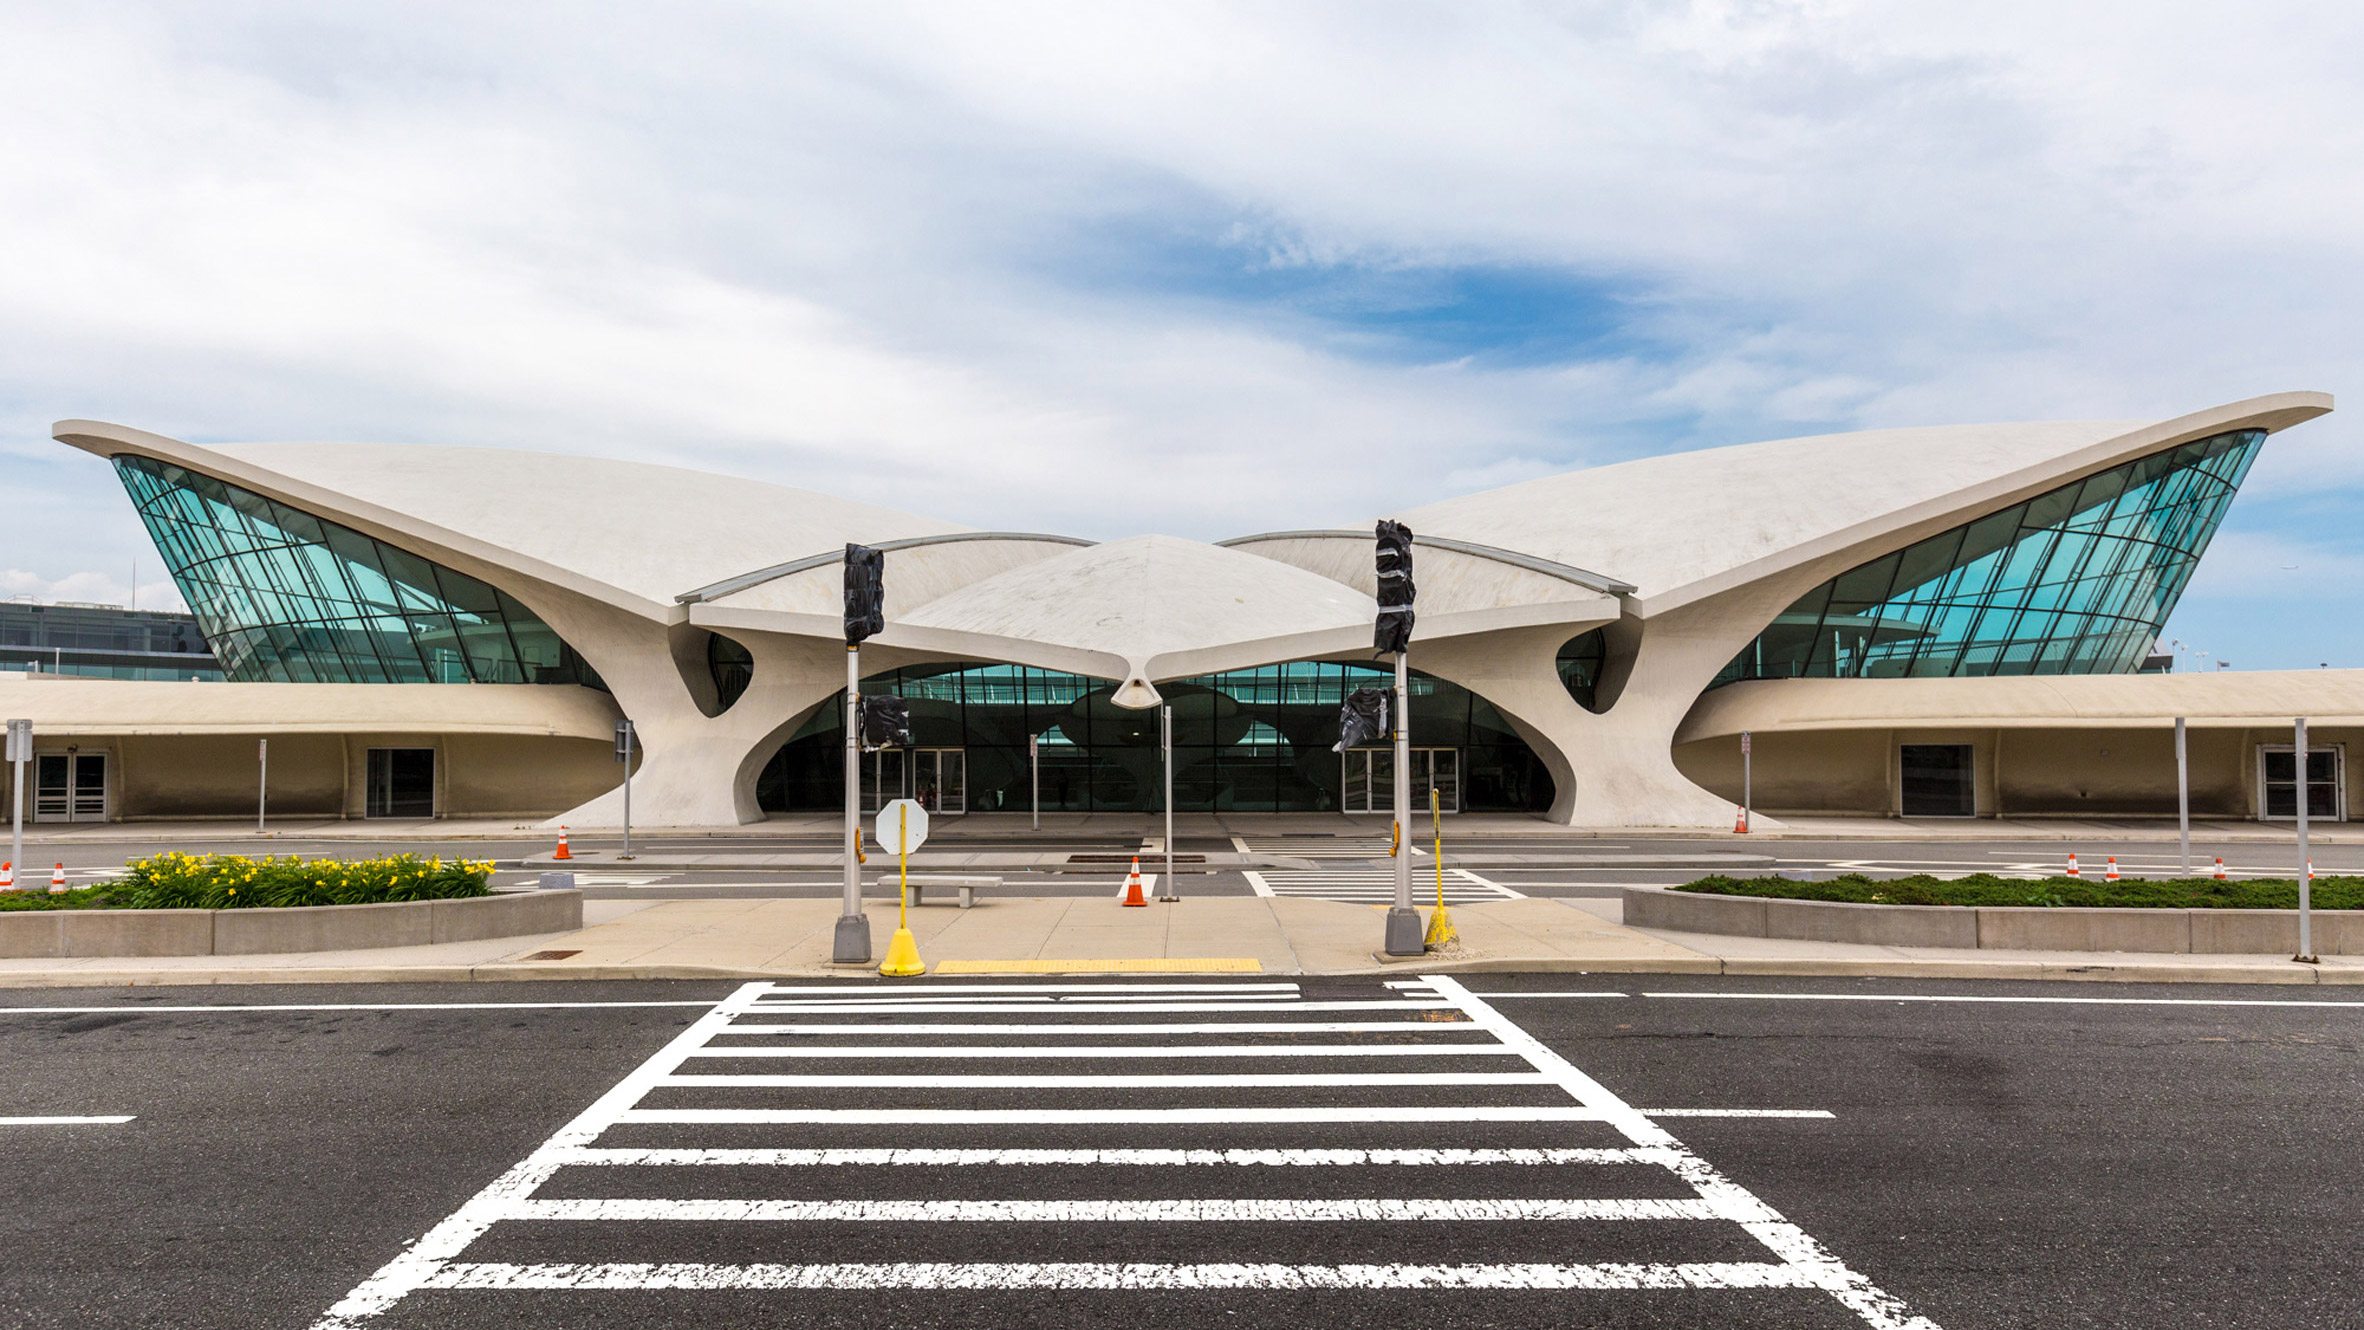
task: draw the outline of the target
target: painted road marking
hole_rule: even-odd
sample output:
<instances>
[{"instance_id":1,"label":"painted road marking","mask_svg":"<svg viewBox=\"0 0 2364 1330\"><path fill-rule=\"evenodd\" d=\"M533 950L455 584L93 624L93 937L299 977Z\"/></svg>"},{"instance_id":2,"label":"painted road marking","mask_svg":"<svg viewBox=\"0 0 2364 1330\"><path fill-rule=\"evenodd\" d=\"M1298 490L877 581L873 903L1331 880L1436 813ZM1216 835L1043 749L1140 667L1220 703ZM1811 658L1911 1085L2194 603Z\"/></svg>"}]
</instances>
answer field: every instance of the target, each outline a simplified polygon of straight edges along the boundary
<instances>
[{"instance_id":1,"label":"painted road marking","mask_svg":"<svg viewBox=\"0 0 2364 1330\"><path fill-rule=\"evenodd\" d=\"M0 1117L0 1126L60 1126L83 1125L117 1125L135 1121L134 1115L96 1115L92 1116L12 1116Z\"/></svg>"},{"instance_id":2,"label":"painted road marking","mask_svg":"<svg viewBox=\"0 0 2364 1330\"><path fill-rule=\"evenodd\" d=\"M543 1010L565 1010L595 1008L654 1008L681 1007L712 1008L713 999L690 1000L637 1001L430 1003L276 1004L234 1005L164 1005L124 1004L104 1006L22 1007L0 1006L0 1015L25 1014L102 1014L305 1012L330 1011Z\"/></svg>"},{"instance_id":3,"label":"painted road marking","mask_svg":"<svg viewBox=\"0 0 2364 1330\"><path fill-rule=\"evenodd\" d=\"M1214 1057L1224 1058L1515 1055L1515 1051L1496 1044L1308 1044L1060 1046L874 1046L828 1045L707 1047L692 1052L694 1058L868 1059L1123 1059Z\"/></svg>"},{"instance_id":4,"label":"painted road marking","mask_svg":"<svg viewBox=\"0 0 2364 1330\"><path fill-rule=\"evenodd\" d=\"M714 1074L668 1076L658 1083L673 1088L1010 1089L1185 1089L1392 1086L1496 1086L1550 1084L1552 1080L1539 1072L1434 1072L1390 1073L1359 1070L1340 1073L1251 1073L1112 1075L923 1075L896 1073L878 1075Z\"/></svg>"},{"instance_id":5,"label":"painted road marking","mask_svg":"<svg viewBox=\"0 0 2364 1330\"><path fill-rule=\"evenodd\" d=\"M2346 1008L2364 1007L2364 1001L2318 1000L2115 998L2047 996L1782 993L1668 992L1643 992L1642 997L1663 998L1784 1001L1838 1001L1928 1003L2068 1004L2081 1005L2144 1006ZM1546 996L1500 993L1488 997Z\"/></svg>"},{"instance_id":6,"label":"painted road marking","mask_svg":"<svg viewBox=\"0 0 2364 1330\"><path fill-rule=\"evenodd\" d=\"M967 1002L923 1002L883 993L861 1002L799 1001L797 989L753 982L734 992L557 1133L340 1301L314 1330L357 1330L415 1291L916 1289L929 1290L1100 1289L1140 1294L1182 1289L1551 1291L1645 1289L1818 1289L1879 1330L1935 1330L1654 1123L1653 1112L1667 1116L1822 1116L1822 1110L1638 1109L1619 1099L1451 977L1394 981L1390 1000L1241 1002L1238 993L1144 994L1139 1002L1052 1001L1046 986L1011 986ZM498 1223L568 1220L585 1228L632 1222L811 1224L799 1244L826 1257L833 1225L923 1224L914 1242L955 1241L963 1221L1053 1225L1070 1242L1078 1224L1205 1224L1251 1251L1269 1225L1316 1223L1394 1228L1416 1221L1560 1221L1649 1220L1669 1259L1610 1263L1320 1264L913 1260L871 1263L470 1262L467 1249ZM1323 1199L1197 1197L901 1199L643 1196L575 1198L535 1195L564 1168L927 1166L950 1163L989 1169L1027 1165L1279 1167L1433 1166L1502 1163L1578 1169L1612 1165L1666 1169L1688 1192L1661 1198L1444 1196ZM682 1074L694 1060L738 1054L721 1037L792 1030L854 1038L853 1056L878 1056L915 1035L966 1042L914 1044L935 1056L1109 1053L1136 1058L1143 1048L1045 1039L1079 1032L1060 1023L1072 1012L1197 1012L1201 1019L1093 1026L1132 1037L1171 1026L1211 1035L1250 1029L1308 1035L1346 1025L1404 1039L1380 1046L1459 1054L1485 1047L1522 1060L1531 1071L1412 1077L1410 1084L1481 1089L1507 1083L1558 1087L1565 1100L1535 1105L1452 1103L1347 1107L1317 1102L1336 1086L1407 1084L1386 1074L1082 1075L931 1077L822 1076L705 1077ZM988 1144L1007 1125L1120 1124L1141 1133L1186 1123L1198 1131L1248 1124L1350 1129L1343 1147L1017 1149ZM812 1088L949 1086L1023 1089L1035 1102L1003 1109L812 1108ZM972 1128L976 1144L823 1148L771 1146L745 1132L764 1125ZM1543 1142L1464 1149L1370 1148L1351 1139L1357 1123L1496 1123L1495 1133L1532 1130ZM733 1142L642 1148L599 1144L610 1128L648 1123L728 1125ZM1145 1085L1257 1091L1268 1102L1143 1110L1123 1102L1124 1092ZM1766 1250L1765 1261L1679 1260L1688 1235L1732 1224ZM755 1098L744 1107L642 1107L649 1094L724 1085ZM1624 1141L1582 1150L1549 1141L1561 1123L1599 1123ZM904 1015L937 1010L1011 1013L1017 1021L903 1025ZM1330 1057L1339 1044L1274 1045L1272 1056ZM802 1013L794 1026L761 1021L781 1009ZM983 1041L1006 1032L1028 1042L998 1049ZM792 1051L825 1059L836 1050L803 1046ZM1345 1007L1366 1019L1332 1020Z\"/></svg>"},{"instance_id":7,"label":"painted road marking","mask_svg":"<svg viewBox=\"0 0 2364 1330\"><path fill-rule=\"evenodd\" d=\"M1649 1148L1203 1149L1116 1148L1108 1149L892 1148L651 1148L583 1147L565 1155L566 1165L835 1167L840 1166L910 1166L933 1167L1074 1165L1269 1167L1306 1167L1627 1164L1672 1164L1667 1151Z\"/></svg>"},{"instance_id":8,"label":"painted road marking","mask_svg":"<svg viewBox=\"0 0 2364 1330\"><path fill-rule=\"evenodd\" d=\"M590 1199L521 1199L510 1202L500 1217L511 1220L604 1221L940 1223L950 1222L1098 1223L1106 1222L1238 1223L1471 1221L1475 1222L1708 1220L1721 1216L1709 1201L1693 1199L1381 1199L973 1200L936 1201L594 1198Z\"/></svg>"},{"instance_id":9,"label":"painted road marking","mask_svg":"<svg viewBox=\"0 0 2364 1330\"><path fill-rule=\"evenodd\" d=\"M1636 1110L1644 1116L1652 1118L1760 1118L1832 1120L1837 1115L1827 1110L1784 1109L1708 1108L1648 1108Z\"/></svg>"},{"instance_id":10,"label":"painted road marking","mask_svg":"<svg viewBox=\"0 0 2364 1330\"><path fill-rule=\"evenodd\" d=\"M1215 957L1170 957L1166 958L950 960L937 964L936 975L1048 975L1110 973L1257 973L1263 969L1257 958Z\"/></svg>"},{"instance_id":11,"label":"painted road marking","mask_svg":"<svg viewBox=\"0 0 2364 1330\"><path fill-rule=\"evenodd\" d=\"M898 1263L847 1265L714 1265L689 1263L572 1265L449 1263L419 1283L422 1288L528 1290L838 1290L911 1289L1004 1291L1041 1289L1149 1291L1207 1289L1256 1290L1492 1290L1790 1289L1823 1287L1824 1272L1796 1263L1735 1263L1560 1265L1518 1264L1458 1265L1091 1264L1087 1263ZM1929 1325L1917 1318L1874 1325Z\"/></svg>"},{"instance_id":12,"label":"painted road marking","mask_svg":"<svg viewBox=\"0 0 2364 1330\"><path fill-rule=\"evenodd\" d=\"M1395 880L1393 867L1381 866L1303 870L1264 870L1244 873L1257 895L1323 899L1352 903L1382 903L1394 900ZM1446 903L1467 904L1496 900L1524 898L1522 893L1465 869L1447 868ZM1435 900L1435 881L1432 867L1414 875L1414 900Z\"/></svg>"}]
</instances>

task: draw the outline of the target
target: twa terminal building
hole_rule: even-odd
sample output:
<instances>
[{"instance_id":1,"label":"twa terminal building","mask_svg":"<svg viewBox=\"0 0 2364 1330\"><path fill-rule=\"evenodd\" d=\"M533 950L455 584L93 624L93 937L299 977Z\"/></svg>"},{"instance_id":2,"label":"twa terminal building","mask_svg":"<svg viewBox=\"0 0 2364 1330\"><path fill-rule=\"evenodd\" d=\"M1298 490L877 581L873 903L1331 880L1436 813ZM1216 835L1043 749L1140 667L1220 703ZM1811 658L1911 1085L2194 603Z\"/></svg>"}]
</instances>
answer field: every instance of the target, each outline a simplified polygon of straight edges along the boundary
<instances>
[{"instance_id":1,"label":"twa terminal building","mask_svg":"<svg viewBox=\"0 0 2364 1330\"><path fill-rule=\"evenodd\" d=\"M851 541L885 551L886 626L860 653L865 690L908 698L915 746L862 754L865 803L911 794L949 814L1046 812L1143 814L1160 808L1159 705L1172 707L1176 809L1230 815L1389 812L1392 753L1334 750L1344 694L1393 681L1391 661L1375 658L1372 529L1279 531L1208 543L1149 534L1098 543L1056 534L983 531L800 489L647 464L462 447L347 444L195 445L117 425L71 419L55 438L110 460L222 665L227 683L0 676L0 712L34 718L37 748L77 761L74 799L40 802L42 817L126 819L253 816L258 738L267 740L273 816L525 819L614 826L623 811L612 729L629 716L643 747L632 790L637 824L712 828L843 807L843 548ZM2173 814L2173 721L2187 717L2194 814L2262 819L2293 814L2292 717L2311 718L2312 816L2344 818L2344 746L2364 737L2364 671L2148 673L2157 637L2261 447L2332 407L2328 395L2294 391L2157 421L2055 422L1892 429L1744 444L1557 475L1387 514L1415 531L1418 624L1409 655L1415 803L1590 827L1731 828L1748 734L1755 806L1765 814L1936 817Z\"/></svg>"}]
</instances>

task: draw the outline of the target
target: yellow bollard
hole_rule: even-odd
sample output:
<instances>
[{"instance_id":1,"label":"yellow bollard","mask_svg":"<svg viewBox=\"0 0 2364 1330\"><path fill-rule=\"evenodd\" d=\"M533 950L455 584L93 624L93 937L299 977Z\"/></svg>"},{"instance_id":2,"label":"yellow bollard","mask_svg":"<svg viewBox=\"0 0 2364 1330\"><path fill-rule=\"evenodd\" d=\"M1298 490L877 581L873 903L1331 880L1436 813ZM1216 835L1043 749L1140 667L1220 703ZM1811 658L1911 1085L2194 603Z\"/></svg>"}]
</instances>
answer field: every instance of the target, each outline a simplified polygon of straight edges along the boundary
<instances>
[{"instance_id":1,"label":"yellow bollard","mask_svg":"<svg viewBox=\"0 0 2364 1330\"><path fill-rule=\"evenodd\" d=\"M1435 949L1456 945L1458 936L1445 903L1441 831L1441 800L1438 791L1431 786L1431 805L1437 880L1437 905L1424 938L1424 949Z\"/></svg>"},{"instance_id":2,"label":"yellow bollard","mask_svg":"<svg viewBox=\"0 0 2364 1330\"><path fill-rule=\"evenodd\" d=\"M917 948L915 938L908 928L908 876L907 869L908 823L907 813L901 813L898 841L899 877L899 925L892 937L879 972L885 977L906 977L924 975L926 968Z\"/></svg>"}]
</instances>

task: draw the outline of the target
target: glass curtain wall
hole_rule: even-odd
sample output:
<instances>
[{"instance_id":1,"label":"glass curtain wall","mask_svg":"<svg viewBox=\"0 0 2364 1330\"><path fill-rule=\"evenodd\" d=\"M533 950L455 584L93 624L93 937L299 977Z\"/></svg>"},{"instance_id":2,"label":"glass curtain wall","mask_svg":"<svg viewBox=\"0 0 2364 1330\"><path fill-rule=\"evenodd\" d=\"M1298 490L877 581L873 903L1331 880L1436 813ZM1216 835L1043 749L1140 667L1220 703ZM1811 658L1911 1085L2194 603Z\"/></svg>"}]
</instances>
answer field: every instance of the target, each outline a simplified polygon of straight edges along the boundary
<instances>
[{"instance_id":1,"label":"glass curtain wall","mask_svg":"<svg viewBox=\"0 0 2364 1330\"><path fill-rule=\"evenodd\" d=\"M2240 431L2193 442L2095 474L1843 573L1795 602L1725 668L1713 686L1749 679L1804 677L1928 677L2132 672L2141 664L2173 608L2265 437L2264 431Z\"/></svg>"},{"instance_id":2,"label":"glass curtain wall","mask_svg":"<svg viewBox=\"0 0 2364 1330\"><path fill-rule=\"evenodd\" d=\"M113 459L123 482L225 674L234 681L315 682L574 683L602 686L590 668L554 631L513 598L478 579L441 567L358 532L196 472L128 454Z\"/></svg>"},{"instance_id":3,"label":"glass curtain wall","mask_svg":"<svg viewBox=\"0 0 2364 1330\"><path fill-rule=\"evenodd\" d=\"M1161 766L1158 712L1116 708L1106 680L1021 666L962 663L888 671L865 679L865 690L908 698L916 745L965 749L969 811L1025 811L1030 807L1029 738L1040 737L1042 807L1047 811L1153 811L1159 808ZM1338 715L1344 696L1357 687L1392 687L1392 668L1373 664L1292 662L1160 684L1174 712L1175 806L1180 811L1300 812L1338 810L1341 790ZM1542 765L1491 704L1454 684L1415 673L1411 680L1412 744L1461 750L1465 811L1523 811L1549 808L1553 785ZM769 811L837 809L842 805L843 693L815 714L764 768L757 785L758 802Z\"/></svg>"}]
</instances>

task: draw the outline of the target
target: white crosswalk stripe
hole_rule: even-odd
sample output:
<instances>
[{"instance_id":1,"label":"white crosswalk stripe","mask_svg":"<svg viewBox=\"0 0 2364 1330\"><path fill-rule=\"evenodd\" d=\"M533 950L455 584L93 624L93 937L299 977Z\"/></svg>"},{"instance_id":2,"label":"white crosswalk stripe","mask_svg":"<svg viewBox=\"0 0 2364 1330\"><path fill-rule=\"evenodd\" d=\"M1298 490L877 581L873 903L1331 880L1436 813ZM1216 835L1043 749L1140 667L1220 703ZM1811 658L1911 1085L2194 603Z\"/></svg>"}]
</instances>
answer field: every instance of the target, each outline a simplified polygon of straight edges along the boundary
<instances>
[{"instance_id":1,"label":"white crosswalk stripe","mask_svg":"<svg viewBox=\"0 0 2364 1330\"><path fill-rule=\"evenodd\" d=\"M1373 835L1307 836L1233 836L1233 843L1240 853L1263 854L1315 860L1364 860L1389 857L1391 836L1382 833Z\"/></svg>"},{"instance_id":2,"label":"white crosswalk stripe","mask_svg":"<svg viewBox=\"0 0 2364 1330\"><path fill-rule=\"evenodd\" d=\"M1309 870L1251 869L1244 874L1255 893L1262 896L1316 898L1354 903L1387 904L1394 900L1395 882L1393 866L1382 865L1373 867L1344 867ZM1524 898L1522 893L1466 869L1446 868L1444 897L1448 905ZM1434 861L1413 866L1413 891L1415 902L1435 903L1436 893Z\"/></svg>"},{"instance_id":3,"label":"white crosswalk stripe","mask_svg":"<svg viewBox=\"0 0 2364 1330\"><path fill-rule=\"evenodd\" d=\"M1593 1298L1646 1290L1758 1300L1759 1324L1785 1323L1803 1296L1828 1298L1879 1330L1936 1330L1666 1131L1448 976L1390 981L1371 998L1307 1000L1290 981L1204 985L953 985L913 989L746 984L324 1314L313 1330L435 1323L454 1298L598 1298L611 1293L690 1299L707 1292L957 1291L970 1299L1019 1290L1098 1290L1149 1300L1213 1289L1381 1298L1419 1290L1470 1290L1474 1296ZM1172 1144L1026 1145L1022 1133L1081 1126ZM1486 1123L1487 1146L1402 1145L1403 1133L1447 1129ZM1354 1261L1268 1260L1283 1234L1312 1253L1352 1252ZM706 1071L730 1060L815 1067L813 1075ZM1069 1194L1012 1195L1044 1170L1060 1170ZM1440 1227L1472 1235L1458 1247L1477 1259L1434 1260ZM1491 1166L1528 1175L1516 1194L1488 1194ZM738 1194L715 1196L700 1180L732 1168ZM901 1055L927 1070L882 1076L878 1059ZM487 1315L519 1324L545 1318L501 1303ZM680 1255L667 1233L701 1244L696 1259L642 1259ZM1373 1055L1436 1070L1369 1071ZM1066 1022L1074 1011L1145 1016ZM1291 1185L1243 1196L1256 1176ZM654 1321L694 1319L664 1302ZM523 1249L501 1235L531 1230Z\"/></svg>"}]
</instances>

